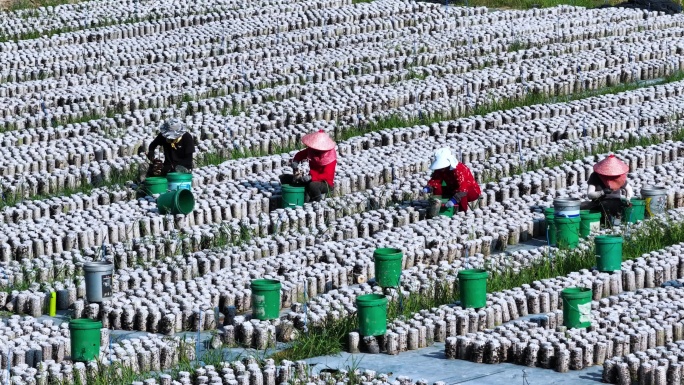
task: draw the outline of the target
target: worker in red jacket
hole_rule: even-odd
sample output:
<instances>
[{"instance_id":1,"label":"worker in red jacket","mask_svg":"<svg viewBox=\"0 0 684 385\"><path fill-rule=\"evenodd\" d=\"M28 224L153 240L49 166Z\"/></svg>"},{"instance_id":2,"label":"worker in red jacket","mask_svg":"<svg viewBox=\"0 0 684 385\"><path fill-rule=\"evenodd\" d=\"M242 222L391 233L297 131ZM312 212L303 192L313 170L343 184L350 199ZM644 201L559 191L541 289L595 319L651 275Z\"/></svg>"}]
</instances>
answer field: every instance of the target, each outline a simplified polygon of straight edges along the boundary
<instances>
[{"instance_id":1,"label":"worker in red jacket","mask_svg":"<svg viewBox=\"0 0 684 385\"><path fill-rule=\"evenodd\" d=\"M336 165L337 155L335 148L336 144L323 129L317 132L305 135L301 140L307 147L296 154L293 159L291 165L294 175L284 175L280 176L281 183L305 187L305 202L313 202L322 200L322 196L332 190L334 183L334 178ZM305 175L300 169L300 164L304 161L309 161L309 173Z\"/></svg>"},{"instance_id":2,"label":"worker in red jacket","mask_svg":"<svg viewBox=\"0 0 684 385\"><path fill-rule=\"evenodd\" d=\"M449 148L440 148L434 153L435 159L429 168L434 171L423 192L431 192L435 195L440 195L445 198L451 198L445 204L446 207L452 207L457 205L460 211L467 211L468 207L468 203L476 200L480 197L481 191L469 168L463 164L457 161ZM444 181L445 186L442 185Z\"/></svg>"}]
</instances>

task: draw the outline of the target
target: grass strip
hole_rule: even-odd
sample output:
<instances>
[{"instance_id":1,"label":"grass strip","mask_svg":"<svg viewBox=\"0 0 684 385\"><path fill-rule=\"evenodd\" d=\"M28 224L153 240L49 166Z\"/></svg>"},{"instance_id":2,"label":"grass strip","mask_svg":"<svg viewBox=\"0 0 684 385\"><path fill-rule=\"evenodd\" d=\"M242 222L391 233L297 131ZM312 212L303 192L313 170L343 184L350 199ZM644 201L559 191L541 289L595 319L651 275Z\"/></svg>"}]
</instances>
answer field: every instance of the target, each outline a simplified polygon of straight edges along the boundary
<instances>
[{"instance_id":1,"label":"grass strip","mask_svg":"<svg viewBox=\"0 0 684 385\"><path fill-rule=\"evenodd\" d=\"M552 256L542 258L523 268L491 271L487 284L487 292L499 292L518 287L535 281L568 275L569 273L592 268L596 262L593 250L559 250L555 249ZM325 322L324 325L311 327L308 333L304 333L287 349L279 352L270 357L279 362L286 359L293 361L320 356L339 354L346 347L348 334L359 327L356 313L338 320ZM684 242L684 222L675 222L667 218L648 219L632 230L630 235L625 237L623 248L623 260L635 259L646 253ZM422 310L434 308L453 303L459 299L459 292L457 283L453 285L439 281L427 292L413 293L403 298L401 304L397 301L392 301L388 306L388 323L400 318L409 319Z\"/></svg>"},{"instance_id":2,"label":"grass strip","mask_svg":"<svg viewBox=\"0 0 684 385\"><path fill-rule=\"evenodd\" d=\"M361 136L370 133L396 128L404 128L422 125L428 125L444 121L467 117L482 116L498 111L503 111L543 104L564 103L599 96L619 93L644 88L643 81L622 83L593 90L575 92L565 95L553 96L535 91L525 93L523 97L514 97L491 101L470 107L462 114L424 113L419 110L419 116L415 118L409 118L393 114L383 117L371 122L335 132L335 140L347 140L357 136ZM648 81L647 87L662 85L684 80L684 71L680 70L658 80Z\"/></svg>"},{"instance_id":3,"label":"grass strip","mask_svg":"<svg viewBox=\"0 0 684 385\"><path fill-rule=\"evenodd\" d=\"M586 149L574 147L567 151L556 154L548 154L542 158L531 159L523 162L522 165L518 164L512 166L509 175L505 175L497 169L485 168L478 179L478 183L483 184L495 182L504 177L508 177L546 168L553 168L582 159L588 156L611 153L638 147L647 147L659 144L663 142L657 133L652 135L638 136L630 133L626 140L614 141L606 141L593 146L591 151L586 151ZM680 141L684 140L684 127L679 126L672 131L664 133L664 140Z\"/></svg>"},{"instance_id":4,"label":"grass strip","mask_svg":"<svg viewBox=\"0 0 684 385\"><path fill-rule=\"evenodd\" d=\"M428 2L447 4L454 6L465 6L482 7L504 9L520 9L545 8L563 5L579 6L587 8L595 8L607 4L614 5L625 1L623 0L536 0L460 0L456 1L442 0L428 0Z\"/></svg>"},{"instance_id":5,"label":"grass strip","mask_svg":"<svg viewBox=\"0 0 684 385\"><path fill-rule=\"evenodd\" d=\"M131 366L119 361L111 363L106 363L98 360L96 369L87 371L85 383L81 382L80 378L71 383L64 382L50 385L100 385L129 384L137 382L141 382L150 379L155 379L161 381L161 374L167 374L175 379L179 378L180 372L188 372L193 379L197 376L197 369L203 366L212 365L217 368L221 368L221 363L235 361L241 356L227 353L223 349L226 347L221 347L214 349L207 349L200 355L199 360L194 359L195 344L191 341L187 340L180 340L176 348L177 352L178 361L172 369L160 371L145 370L141 372L136 372Z\"/></svg>"}]
</instances>

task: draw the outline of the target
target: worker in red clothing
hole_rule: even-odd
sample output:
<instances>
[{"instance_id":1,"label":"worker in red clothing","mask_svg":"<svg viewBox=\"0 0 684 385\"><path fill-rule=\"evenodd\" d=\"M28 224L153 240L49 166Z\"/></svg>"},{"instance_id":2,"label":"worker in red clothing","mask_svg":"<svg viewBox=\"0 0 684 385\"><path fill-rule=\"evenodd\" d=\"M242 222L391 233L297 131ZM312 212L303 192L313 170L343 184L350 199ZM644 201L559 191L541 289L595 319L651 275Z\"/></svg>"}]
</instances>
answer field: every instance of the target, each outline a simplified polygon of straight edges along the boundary
<instances>
[{"instance_id":1,"label":"worker in red clothing","mask_svg":"<svg viewBox=\"0 0 684 385\"><path fill-rule=\"evenodd\" d=\"M435 159L429 168L434 171L424 190L427 193L431 192L435 195L440 195L444 198L451 198L445 204L446 207L452 207L457 205L460 211L467 211L468 207L468 203L476 200L480 197L481 191L469 168L456 160L449 148L440 148L434 153ZM445 186L442 185L444 181Z\"/></svg>"},{"instance_id":2,"label":"worker in red clothing","mask_svg":"<svg viewBox=\"0 0 684 385\"><path fill-rule=\"evenodd\" d=\"M307 147L296 154L293 159L291 165L293 169L294 175L280 175L281 184L288 184L305 187L305 202L313 202L322 200L322 196L332 190L334 183L334 178L336 165L337 155L335 148L336 144L323 129L317 132L305 135L301 140ZM305 175L300 169L300 163L307 160L309 163L309 173Z\"/></svg>"}]
</instances>

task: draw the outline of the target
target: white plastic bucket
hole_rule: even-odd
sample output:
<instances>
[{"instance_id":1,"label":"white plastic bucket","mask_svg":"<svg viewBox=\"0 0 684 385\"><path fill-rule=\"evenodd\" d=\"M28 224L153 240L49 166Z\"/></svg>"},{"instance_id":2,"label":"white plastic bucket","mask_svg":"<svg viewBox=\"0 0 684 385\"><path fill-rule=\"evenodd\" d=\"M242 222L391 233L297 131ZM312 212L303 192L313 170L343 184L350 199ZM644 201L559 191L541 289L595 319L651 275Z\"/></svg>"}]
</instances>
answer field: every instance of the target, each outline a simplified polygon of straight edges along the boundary
<instances>
[{"instance_id":1,"label":"white plastic bucket","mask_svg":"<svg viewBox=\"0 0 684 385\"><path fill-rule=\"evenodd\" d=\"M86 297L89 303L98 303L111 298L112 294L112 276L114 265L110 262L96 261L94 262L86 262L84 266L84 272L86 287Z\"/></svg>"},{"instance_id":2,"label":"white plastic bucket","mask_svg":"<svg viewBox=\"0 0 684 385\"><path fill-rule=\"evenodd\" d=\"M653 186L646 186L641 189L641 194L642 198L646 203L646 213L649 217L660 214L665 212L667 208L667 190L665 187Z\"/></svg>"}]
</instances>

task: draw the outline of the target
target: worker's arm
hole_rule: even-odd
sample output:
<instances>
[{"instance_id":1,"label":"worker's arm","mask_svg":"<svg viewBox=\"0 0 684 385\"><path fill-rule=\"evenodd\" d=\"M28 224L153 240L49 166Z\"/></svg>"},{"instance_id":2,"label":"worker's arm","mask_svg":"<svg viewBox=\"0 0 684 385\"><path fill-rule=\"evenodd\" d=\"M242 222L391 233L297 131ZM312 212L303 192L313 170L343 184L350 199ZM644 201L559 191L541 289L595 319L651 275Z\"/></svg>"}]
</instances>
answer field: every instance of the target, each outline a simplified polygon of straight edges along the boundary
<instances>
[{"instance_id":1,"label":"worker's arm","mask_svg":"<svg viewBox=\"0 0 684 385\"><path fill-rule=\"evenodd\" d=\"M628 181L625 185L624 190L625 188L625 196L628 201L632 199L633 195L633 190Z\"/></svg>"},{"instance_id":2,"label":"worker's arm","mask_svg":"<svg viewBox=\"0 0 684 385\"><path fill-rule=\"evenodd\" d=\"M597 186L593 185L594 184L589 184L588 186L587 193L587 197L592 200L598 199L604 195L604 193L602 189L597 189Z\"/></svg>"},{"instance_id":3,"label":"worker's arm","mask_svg":"<svg viewBox=\"0 0 684 385\"><path fill-rule=\"evenodd\" d=\"M157 148L158 147L162 145L165 139L164 138L161 134L158 134L158 135L150 144L148 148L147 156L149 160L153 160L154 158L154 153Z\"/></svg>"},{"instance_id":4,"label":"worker's arm","mask_svg":"<svg viewBox=\"0 0 684 385\"><path fill-rule=\"evenodd\" d=\"M442 195L442 189L443 175L438 171L434 171L431 178L427 183L427 187L431 190L432 194L437 195Z\"/></svg>"},{"instance_id":5,"label":"worker's arm","mask_svg":"<svg viewBox=\"0 0 684 385\"><path fill-rule=\"evenodd\" d=\"M308 159L308 148L306 148L296 153L292 160L292 162L298 162L298 163L304 160Z\"/></svg>"}]
</instances>

